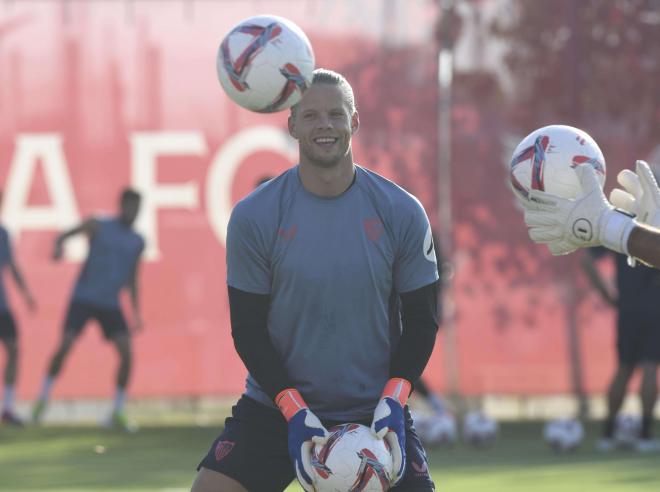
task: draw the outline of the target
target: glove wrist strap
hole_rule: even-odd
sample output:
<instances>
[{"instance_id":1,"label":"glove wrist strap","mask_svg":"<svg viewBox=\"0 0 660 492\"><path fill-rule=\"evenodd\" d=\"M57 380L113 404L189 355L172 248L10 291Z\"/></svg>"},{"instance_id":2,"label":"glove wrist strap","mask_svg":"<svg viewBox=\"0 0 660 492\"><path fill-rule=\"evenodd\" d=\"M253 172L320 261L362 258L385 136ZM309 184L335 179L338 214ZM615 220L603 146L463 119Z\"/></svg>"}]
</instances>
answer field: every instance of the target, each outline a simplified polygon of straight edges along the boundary
<instances>
[{"instance_id":1,"label":"glove wrist strap","mask_svg":"<svg viewBox=\"0 0 660 492\"><path fill-rule=\"evenodd\" d=\"M278 394L275 399L276 404L287 421L287 422L297 413L301 410L308 408L308 407L299 392L293 388L287 388Z\"/></svg>"},{"instance_id":2,"label":"glove wrist strap","mask_svg":"<svg viewBox=\"0 0 660 492\"><path fill-rule=\"evenodd\" d=\"M628 249L627 245L630 234L635 225L633 219L629 216L615 210L608 210L604 215L602 219L603 222L600 231L600 239L602 244L607 248L628 255Z\"/></svg>"},{"instance_id":3,"label":"glove wrist strap","mask_svg":"<svg viewBox=\"0 0 660 492\"><path fill-rule=\"evenodd\" d=\"M389 397L398 401L402 407L405 406L411 391L412 384L404 378L390 378L386 384L382 394L381 398Z\"/></svg>"}]
</instances>

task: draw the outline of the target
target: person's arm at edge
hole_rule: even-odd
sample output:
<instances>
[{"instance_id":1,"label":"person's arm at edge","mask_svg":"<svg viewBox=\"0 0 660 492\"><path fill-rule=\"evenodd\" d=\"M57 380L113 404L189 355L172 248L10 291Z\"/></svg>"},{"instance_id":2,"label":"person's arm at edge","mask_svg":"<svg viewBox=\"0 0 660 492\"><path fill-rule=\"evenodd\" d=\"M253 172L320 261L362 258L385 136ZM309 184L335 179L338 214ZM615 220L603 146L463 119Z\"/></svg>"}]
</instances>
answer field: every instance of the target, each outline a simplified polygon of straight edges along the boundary
<instances>
[{"instance_id":1,"label":"person's arm at edge","mask_svg":"<svg viewBox=\"0 0 660 492\"><path fill-rule=\"evenodd\" d=\"M630 233L627 244L629 254L646 264L660 269L660 229L651 227L637 223Z\"/></svg>"},{"instance_id":2,"label":"person's arm at edge","mask_svg":"<svg viewBox=\"0 0 660 492\"><path fill-rule=\"evenodd\" d=\"M28 286L17 263L15 259L12 254L10 257L9 264L11 272L16 284L21 292L28 307L30 311L36 311L36 303Z\"/></svg>"},{"instance_id":3,"label":"person's arm at edge","mask_svg":"<svg viewBox=\"0 0 660 492\"><path fill-rule=\"evenodd\" d=\"M138 279L143 249L142 249L136 259L133 266L128 286L132 309L132 329L135 333L143 329L143 321L140 308L139 290Z\"/></svg>"}]
</instances>

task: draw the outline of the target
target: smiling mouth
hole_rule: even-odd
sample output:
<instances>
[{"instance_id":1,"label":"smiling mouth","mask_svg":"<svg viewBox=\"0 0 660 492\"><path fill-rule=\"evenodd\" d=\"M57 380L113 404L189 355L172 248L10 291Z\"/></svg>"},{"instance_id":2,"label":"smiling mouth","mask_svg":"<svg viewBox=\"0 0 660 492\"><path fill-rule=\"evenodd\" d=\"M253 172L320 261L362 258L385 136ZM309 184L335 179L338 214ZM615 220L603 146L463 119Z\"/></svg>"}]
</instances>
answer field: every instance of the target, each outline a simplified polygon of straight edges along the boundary
<instances>
[{"instance_id":1,"label":"smiling mouth","mask_svg":"<svg viewBox=\"0 0 660 492\"><path fill-rule=\"evenodd\" d=\"M314 143L322 147L329 147L335 144L338 140L337 138L331 137L318 137L314 139L313 138Z\"/></svg>"}]
</instances>

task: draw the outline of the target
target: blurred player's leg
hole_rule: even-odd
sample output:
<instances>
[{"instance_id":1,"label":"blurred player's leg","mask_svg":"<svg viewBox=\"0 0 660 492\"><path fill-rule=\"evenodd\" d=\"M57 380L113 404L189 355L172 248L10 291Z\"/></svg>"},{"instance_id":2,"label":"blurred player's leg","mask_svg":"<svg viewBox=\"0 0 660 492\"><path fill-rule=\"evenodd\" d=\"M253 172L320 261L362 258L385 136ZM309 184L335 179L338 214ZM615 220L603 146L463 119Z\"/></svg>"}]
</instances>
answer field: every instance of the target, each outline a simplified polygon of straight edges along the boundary
<instances>
[{"instance_id":1,"label":"blurred player's leg","mask_svg":"<svg viewBox=\"0 0 660 492\"><path fill-rule=\"evenodd\" d=\"M597 445L599 450L604 451L608 451L614 449L615 445L614 438L615 422L624 400L629 381L634 371L634 366L620 364L617 369L608 391L608 413L604 424L602 436Z\"/></svg>"},{"instance_id":2,"label":"blurred player's leg","mask_svg":"<svg viewBox=\"0 0 660 492\"><path fill-rule=\"evenodd\" d=\"M111 339L116 349L119 356L119 366L117 374L116 386L116 390L112 408L107 424L112 427L116 427L129 432L133 432L137 430L137 426L128 419L124 411L124 407L126 398L126 388L130 377L132 362L132 355L130 337L125 330Z\"/></svg>"},{"instance_id":3,"label":"blurred player's leg","mask_svg":"<svg viewBox=\"0 0 660 492\"><path fill-rule=\"evenodd\" d=\"M641 365L642 373L642 381L640 390L640 394L642 403L642 423L640 435L640 439L637 444L637 449L642 452L660 451L660 441L653 438L653 425L654 419L653 415L658 393L657 384L657 364L654 362L646 362Z\"/></svg>"},{"instance_id":4,"label":"blurred player's leg","mask_svg":"<svg viewBox=\"0 0 660 492\"><path fill-rule=\"evenodd\" d=\"M22 420L15 415L14 408L15 384L18 353L16 337L10 338L0 338L0 340L6 348L7 356L7 360L4 373L4 381L3 400L1 418L2 422L11 425L22 425Z\"/></svg>"},{"instance_id":5,"label":"blurred player's leg","mask_svg":"<svg viewBox=\"0 0 660 492\"><path fill-rule=\"evenodd\" d=\"M40 423L42 419L50 397L50 393L55 380L60 372L63 364L76 338L76 333L72 331L66 330L58 347L51 360L47 374L43 381L41 389L32 412L32 419L33 423Z\"/></svg>"},{"instance_id":6,"label":"blurred player's leg","mask_svg":"<svg viewBox=\"0 0 660 492\"><path fill-rule=\"evenodd\" d=\"M39 394L32 411L32 419L33 423L37 424L41 422L49 400L52 387L72 347L78 336L91 316L91 312L84 306L78 303L70 302L64 323L62 339L50 362L48 371L45 377Z\"/></svg>"}]
</instances>

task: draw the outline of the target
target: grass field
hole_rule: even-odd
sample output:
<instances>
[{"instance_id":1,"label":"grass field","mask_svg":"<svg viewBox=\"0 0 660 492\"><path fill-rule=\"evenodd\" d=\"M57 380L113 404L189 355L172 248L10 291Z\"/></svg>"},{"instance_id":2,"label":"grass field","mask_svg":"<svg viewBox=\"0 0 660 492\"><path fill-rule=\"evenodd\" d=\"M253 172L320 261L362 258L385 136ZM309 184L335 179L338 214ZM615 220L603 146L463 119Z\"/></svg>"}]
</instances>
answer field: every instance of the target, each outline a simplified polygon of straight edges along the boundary
<instances>
[{"instance_id":1,"label":"grass field","mask_svg":"<svg viewBox=\"0 0 660 492\"><path fill-rule=\"evenodd\" d=\"M0 427L0 492L45 491L78 492L130 491L135 492L182 492L188 490L195 473L195 466L219 431L213 427L145 427L137 433L129 435L90 427L52 427L19 429ZM660 490L660 455L642 455L629 451L619 451L604 455L594 451L593 439L588 439L576 453L556 456L544 446L540 438L541 423L502 424L500 438L492 449L478 450L460 444L452 449L429 450L429 458L438 492L648 492ZM593 425L587 429L590 436L597 434ZM286 492L303 490L293 484Z\"/></svg>"}]
</instances>

